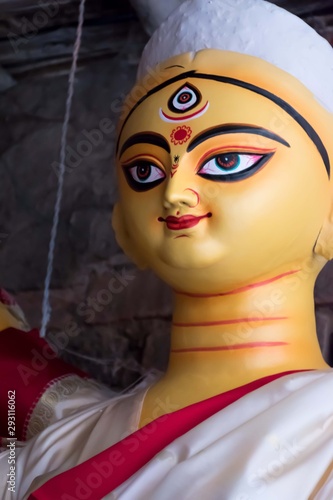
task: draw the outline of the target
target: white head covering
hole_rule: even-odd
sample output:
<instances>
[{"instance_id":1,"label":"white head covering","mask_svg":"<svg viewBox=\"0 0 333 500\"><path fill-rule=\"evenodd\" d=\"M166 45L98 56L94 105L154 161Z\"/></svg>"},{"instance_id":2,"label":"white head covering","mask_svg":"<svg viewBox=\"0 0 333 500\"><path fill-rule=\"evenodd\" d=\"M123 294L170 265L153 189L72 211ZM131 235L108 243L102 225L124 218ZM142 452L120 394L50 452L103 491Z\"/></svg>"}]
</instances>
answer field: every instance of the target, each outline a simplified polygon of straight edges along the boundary
<instances>
[{"instance_id":1,"label":"white head covering","mask_svg":"<svg viewBox=\"0 0 333 500\"><path fill-rule=\"evenodd\" d=\"M195 52L208 48L233 51L258 57L276 66L294 76L308 88L325 108L333 113L333 50L329 43L298 17L264 0L185 0L162 24L155 32L146 46L139 66L138 75L139 80L146 74L148 69L169 58L187 52Z\"/></svg>"}]
</instances>

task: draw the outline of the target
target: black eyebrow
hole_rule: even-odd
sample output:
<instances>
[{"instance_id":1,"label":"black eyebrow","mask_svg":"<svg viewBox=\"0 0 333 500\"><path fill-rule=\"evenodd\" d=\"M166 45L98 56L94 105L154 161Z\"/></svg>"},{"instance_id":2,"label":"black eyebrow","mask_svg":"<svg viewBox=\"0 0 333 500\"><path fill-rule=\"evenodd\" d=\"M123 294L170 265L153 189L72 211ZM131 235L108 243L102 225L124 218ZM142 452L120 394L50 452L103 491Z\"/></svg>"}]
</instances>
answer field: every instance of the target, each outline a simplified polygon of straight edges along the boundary
<instances>
[{"instance_id":1,"label":"black eyebrow","mask_svg":"<svg viewBox=\"0 0 333 500\"><path fill-rule=\"evenodd\" d=\"M125 142L120 151L119 156L120 156L124 153L126 149L136 144L140 144L144 143L147 144L151 144L163 148L167 153L171 152L170 146L166 139L161 135L156 133L150 132L144 132L142 133L138 133L133 135L128 139Z\"/></svg>"},{"instance_id":2,"label":"black eyebrow","mask_svg":"<svg viewBox=\"0 0 333 500\"><path fill-rule=\"evenodd\" d=\"M197 79L210 80L233 85L243 88L269 99L282 109L298 123L313 142L322 158L325 167L329 178L330 176L330 160L326 149L321 139L316 131L307 120L288 103L271 92L253 84L237 79L229 77L210 74L200 73L196 70L191 70L175 76L151 89L137 102L129 112L122 125L118 135L116 150L118 150L121 134L128 120L132 114L137 108L143 102L152 95L156 93L160 90L176 82L190 78Z\"/></svg>"},{"instance_id":3,"label":"black eyebrow","mask_svg":"<svg viewBox=\"0 0 333 500\"><path fill-rule=\"evenodd\" d=\"M290 148L290 144L282 138L276 134L266 129L260 127L248 125L229 124L219 125L220 126L213 127L201 133L194 137L190 143L187 148L187 152L190 152L200 144L210 138L221 135L233 133L245 133L259 135L272 139Z\"/></svg>"},{"instance_id":4,"label":"black eyebrow","mask_svg":"<svg viewBox=\"0 0 333 500\"><path fill-rule=\"evenodd\" d=\"M185 69L185 67L181 65L173 65L171 66L166 67L163 69L167 70L165 69L180 68Z\"/></svg>"}]
</instances>

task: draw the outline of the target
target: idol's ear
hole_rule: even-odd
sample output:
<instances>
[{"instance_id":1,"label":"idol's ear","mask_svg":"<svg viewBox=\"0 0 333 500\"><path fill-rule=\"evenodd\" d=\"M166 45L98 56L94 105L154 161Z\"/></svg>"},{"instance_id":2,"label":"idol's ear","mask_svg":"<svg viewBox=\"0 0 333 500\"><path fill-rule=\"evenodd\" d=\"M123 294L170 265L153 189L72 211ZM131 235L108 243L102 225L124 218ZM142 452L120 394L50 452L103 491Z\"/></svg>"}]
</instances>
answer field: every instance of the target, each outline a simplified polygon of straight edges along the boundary
<instances>
[{"instance_id":1,"label":"idol's ear","mask_svg":"<svg viewBox=\"0 0 333 500\"><path fill-rule=\"evenodd\" d=\"M325 218L324 222L316 242L314 250L315 254L323 256L327 260L333 259L333 193L331 188L331 203L330 210L328 214Z\"/></svg>"},{"instance_id":2,"label":"idol's ear","mask_svg":"<svg viewBox=\"0 0 333 500\"><path fill-rule=\"evenodd\" d=\"M119 203L116 203L113 210L112 219L112 226L115 232L117 242L124 252L136 265L140 269L146 269L148 266L146 262L142 258L135 250L134 246L126 229L126 226L124 222L121 206Z\"/></svg>"}]
</instances>

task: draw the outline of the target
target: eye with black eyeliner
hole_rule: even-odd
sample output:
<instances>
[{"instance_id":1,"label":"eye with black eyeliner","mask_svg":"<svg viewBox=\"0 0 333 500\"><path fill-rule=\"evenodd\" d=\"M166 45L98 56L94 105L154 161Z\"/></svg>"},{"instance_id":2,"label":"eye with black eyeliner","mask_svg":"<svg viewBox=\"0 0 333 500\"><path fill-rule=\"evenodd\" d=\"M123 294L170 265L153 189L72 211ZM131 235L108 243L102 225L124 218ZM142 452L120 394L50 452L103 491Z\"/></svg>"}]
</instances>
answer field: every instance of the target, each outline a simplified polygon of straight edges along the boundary
<instances>
[{"instance_id":1,"label":"eye with black eyeliner","mask_svg":"<svg viewBox=\"0 0 333 500\"><path fill-rule=\"evenodd\" d=\"M132 189L139 192L149 190L155 187L161 183L165 179L166 175L164 171L159 167L152 162L147 160L138 160L127 165L123 165L123 169L127 182Z\"/></svg>"},{"instance_id":2,"label":"eye with black eyeliner","mask_svg":"<svg viewBox=\"0 0 333 500\"><path fill-rule=\"evenodd\" d=\"M217 181L235 181L244 179L252 175L265 165L272 156L273 156L274 152L262 154L239 152L225 152L213 156L202 164L197 172L200 177L210 180Z\"/></svg>"}]
</instances>

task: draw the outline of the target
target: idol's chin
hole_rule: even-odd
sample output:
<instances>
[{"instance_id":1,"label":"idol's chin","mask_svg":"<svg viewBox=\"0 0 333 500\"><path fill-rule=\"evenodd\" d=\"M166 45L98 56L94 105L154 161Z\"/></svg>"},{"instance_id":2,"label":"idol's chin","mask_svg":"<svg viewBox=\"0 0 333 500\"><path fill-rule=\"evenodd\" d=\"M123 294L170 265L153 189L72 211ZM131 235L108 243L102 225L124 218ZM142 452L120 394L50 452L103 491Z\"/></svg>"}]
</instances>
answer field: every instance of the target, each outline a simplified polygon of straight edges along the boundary
<instances>
[{"instance_id":1,"label":"idol's chin","mask_svg":"<svg viewBox=\"0 0 333 500\"><path fill-rule=\"evenodd\" d=\"M218 261L224 260L225 252L220 248L215 248L211 245L208 245L207 242L195 243L190 239L181 238L177 241L173 240L165 243L160 247L157 253L158 257L162 264L174 269L190 270L210 268L212 266Z\"/></svg>"}]
</instances>

